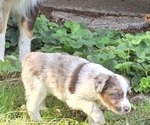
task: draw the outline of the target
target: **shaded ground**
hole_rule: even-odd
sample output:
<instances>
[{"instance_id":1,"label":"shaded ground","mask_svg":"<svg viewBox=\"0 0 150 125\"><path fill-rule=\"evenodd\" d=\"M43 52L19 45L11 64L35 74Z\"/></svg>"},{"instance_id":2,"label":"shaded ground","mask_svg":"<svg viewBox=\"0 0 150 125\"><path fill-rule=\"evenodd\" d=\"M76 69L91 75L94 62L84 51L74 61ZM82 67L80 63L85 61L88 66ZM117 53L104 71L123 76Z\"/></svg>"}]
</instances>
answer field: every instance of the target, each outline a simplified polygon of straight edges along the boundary
<instances>
[{"instance_id":1,"label":"shaded ground","mask_svg":"<svg viewBox=\"0 0 150 125\"><path fill-rule=\"evenodd\" d=\"M59 23L63 23L66 20L76 21L79 22L83 22L92 28L98 28L96 27L103 28L107 28L119 30L129 31L134 32L138 32L142 30L149 30L149 24L147 20L146 19L146 15L148 15L150 11L150 1L148 0L106 0L108 1L102 0L92 0L94 1L87 0L83 1L79 0L49 0L45 3L44 3L42 9L41 7L41 12L46 15L49 19Z\"/></svg>"},{"instance_id":2,"label":"shaded ground","mask_svg":"<svg viewBox=\"0 0 150 125\"><path fill-rule=\"evenodd\" d=\"M130 15L137 16L149 13L150 11L150 1L148 0L83 0L85 1L81 0L47 0L43 5L47 7L51 7L57 9L61 9L74 10L83 11L99 13L111 14L122 15Z\"/></svg>"},{"instance_id":3,"label":"shaded ground","mask_svg":"<svg viewBox=\"0 0 150 125\"><path fill-rule=\"evenodd\" d=\"M125 32L129 32L134 33L143 31L147 31L150 30L150 26L149 23L146 22L144 18L139 18L140 22L139 20L137 24L135 20L132 20L133 17L130 17L130 21L129 22L129 17L123 17L116 15L114 15L108 16L108 14L92 13L83 12L77 11L73 11L73 10L69 12L65 10L64 9L65 13L57 10L54 11L54 9L45 7L41 7L41 13L45 15L51 21L57 22L57 23L61 24L65 22L66 20L70 20L74 21L83 22L87 24L90 28L110 28L118 30L123 30ZM75 19L77 18L72 16L72 15L76 15L78 19L78 20ZM124 22L122 22L123 20L126 21L126 25ZM103 18L101 19L99 21L99 18ZM103 20L103 23L100 21ZM135 19L138 17L134 17ZM119 19L122 18L122 20ZM132 25L129 24L133 23L132 24ZM69 17L66 17L67 16Z\"/></svg>"}]
</instances>

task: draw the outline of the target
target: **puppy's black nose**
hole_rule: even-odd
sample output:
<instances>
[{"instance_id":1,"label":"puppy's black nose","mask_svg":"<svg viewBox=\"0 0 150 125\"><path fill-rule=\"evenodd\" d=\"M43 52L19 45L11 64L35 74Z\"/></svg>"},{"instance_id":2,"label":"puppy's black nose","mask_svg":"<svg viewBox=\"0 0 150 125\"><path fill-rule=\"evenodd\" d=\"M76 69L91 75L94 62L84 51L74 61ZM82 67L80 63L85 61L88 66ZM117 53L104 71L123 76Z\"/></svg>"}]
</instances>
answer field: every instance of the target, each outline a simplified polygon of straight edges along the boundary
<instances>
[{"instance_id":1,"label":"puppy's black nose","mask_svg":"<svg viewBox=\"0 0 150 125\"><path fill-rule=\"evenodd\" d=\"M129 107L125 106L124 109L125 112L127 112L131 109Z\"/></svg>"}]
</instances>

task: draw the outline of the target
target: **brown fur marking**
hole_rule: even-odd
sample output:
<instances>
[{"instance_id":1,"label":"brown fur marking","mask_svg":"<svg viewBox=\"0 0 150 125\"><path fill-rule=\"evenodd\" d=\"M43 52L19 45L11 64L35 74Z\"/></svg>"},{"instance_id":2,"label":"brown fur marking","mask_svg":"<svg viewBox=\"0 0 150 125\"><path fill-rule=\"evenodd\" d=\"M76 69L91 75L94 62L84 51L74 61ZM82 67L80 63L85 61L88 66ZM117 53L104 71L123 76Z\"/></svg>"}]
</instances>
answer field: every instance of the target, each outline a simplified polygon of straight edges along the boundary
<instances>
[{"instance_id":1,"label":"brown fur marking","mask_svg":"<svg viewBox=\"0 0 150 125\"><path fill-rule=\"evenodd\" d=\"M83 64L78 65L78 68L77 66L72 75L72 78L70 82L69 91L73 94L74 93L76 84L78 80L78 76L80 71L82 68L86 63L81 63Z\"/></svg>"},{"instance_id":2,"label":"brown fur marking","mask_svg":"<svg viewBox=\"0 0 150 125\"><path fill-rule=\"evenodd\" d=\"M21 27L23 27L23 29L24 29L26 33L29 38L32 38L32 32L33 31L29 30L28 26L28 22L23 16L21 19Z\"/></svg>"}]
</instances>

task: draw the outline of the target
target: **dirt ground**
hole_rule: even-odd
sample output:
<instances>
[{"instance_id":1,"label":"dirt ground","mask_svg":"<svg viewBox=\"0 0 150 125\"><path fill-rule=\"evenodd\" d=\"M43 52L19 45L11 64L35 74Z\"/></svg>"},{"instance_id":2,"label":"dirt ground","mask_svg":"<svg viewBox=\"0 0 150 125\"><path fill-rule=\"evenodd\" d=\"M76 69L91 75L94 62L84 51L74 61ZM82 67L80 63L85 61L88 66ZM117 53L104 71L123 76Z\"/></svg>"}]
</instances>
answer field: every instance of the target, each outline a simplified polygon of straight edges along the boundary
<instances>
[{"instance_id":1,"label":"dirt ground","mask_svg":"<svg viewBox=\"0 0 150 125\"><path fill-rule=\"evenodd\" d=\"M70 14L71 13L76 15L80 17L81 16L86 16L90 18L90 17L95 19L109 16L116 18L120 18L122 16L120 15L113 14L103 13L97 13L93 12L81 11L74 10L60 9L56 9L49 7L41 6L40 9L41 12L40 13L45 15L50 21L53 21L59 24L63 24L66 20L65 18L60 18L58 17L57 19L53 17L52 13L55 12L62 12L62 11ZM148 26L144 27L136 28L135 27L124 29L120 29L125 32L136 33L144 31L149 31L150 29L150 14L148 14L142 17L139 17L149 23Z\"/></svg>"}]
</instances>

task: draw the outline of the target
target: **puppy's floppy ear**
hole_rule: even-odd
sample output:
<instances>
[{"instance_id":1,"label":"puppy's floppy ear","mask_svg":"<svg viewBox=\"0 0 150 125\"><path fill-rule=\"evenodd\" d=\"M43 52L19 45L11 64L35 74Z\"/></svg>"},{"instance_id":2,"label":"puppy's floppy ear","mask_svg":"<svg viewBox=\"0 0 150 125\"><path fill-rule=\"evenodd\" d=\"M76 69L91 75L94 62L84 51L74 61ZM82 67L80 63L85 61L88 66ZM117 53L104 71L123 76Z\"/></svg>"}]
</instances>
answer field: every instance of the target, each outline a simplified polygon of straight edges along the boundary
<instances>
[{"instance_id":1,"label":"puppy's floppy ear","mask_svg":"<svg viewBox=\"0 0 150 125\"><path fill-rule=\"evenodd\" d=\"M97 93L101 93L105 85L107 80L109 80L110 76L109 78L109 75L101 73L94 78L95 82L95 90Z\"/></svg>"}]
</instances>

